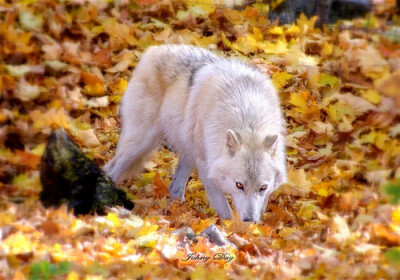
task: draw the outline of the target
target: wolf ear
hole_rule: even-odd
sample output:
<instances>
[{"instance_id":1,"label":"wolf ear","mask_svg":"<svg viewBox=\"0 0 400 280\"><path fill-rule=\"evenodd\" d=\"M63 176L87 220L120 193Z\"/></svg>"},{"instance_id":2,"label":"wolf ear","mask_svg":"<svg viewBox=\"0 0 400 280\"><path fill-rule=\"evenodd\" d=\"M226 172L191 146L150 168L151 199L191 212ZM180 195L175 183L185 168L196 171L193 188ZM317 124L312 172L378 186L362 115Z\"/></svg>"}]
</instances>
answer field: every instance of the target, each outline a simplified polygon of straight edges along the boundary
<instances>
[{"instance_id":1,"label":"wolf ear","mask_svg":"<svg viewBox=\"0 0 400 280\"><path fill-rule=\"evenodd\" d=\"M226 143L227 147L230 153L233 154L239 150L240 148L241 142L241 138L239 134L230 129L227 130Z\"/></svg>"},{"instance_id":2,"label":"wolf ear","mask_svg":"<svg viewBox=\"0 0 400 280\"><path fill-rule=\"evenodd\" d=\"M278 135L270 135L265 138L265 146L268 150L272 151L275 150L277 141L278 139Z\"/></svg>"}]
</instances>

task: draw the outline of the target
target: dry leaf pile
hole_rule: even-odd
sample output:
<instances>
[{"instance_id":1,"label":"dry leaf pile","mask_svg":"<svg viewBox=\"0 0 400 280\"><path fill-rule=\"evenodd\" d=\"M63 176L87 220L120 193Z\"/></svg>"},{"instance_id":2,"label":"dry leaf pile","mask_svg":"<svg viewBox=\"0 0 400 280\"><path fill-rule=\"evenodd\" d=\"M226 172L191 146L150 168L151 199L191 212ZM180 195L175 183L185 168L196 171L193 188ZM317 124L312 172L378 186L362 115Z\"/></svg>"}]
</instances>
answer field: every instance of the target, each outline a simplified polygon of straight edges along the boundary
<instances>
[{"instance_id":1,"label":"dry leaf pile","mask_svg":"<svg viewBox=\"0 0 400 280\"><path fill-rule=\"evenodd\" d=\"M395 17L391 27L379 16L345 22L347 28L317 29L314 25L316 19L301 16L294 25L279 26L265 17L266 4L256 4L243 10L217 9L206 0L204 5L191 1L120 0L108 1L74 0L68 1L40 0L0 1L0 278L7 279L194 279L400 279L400 206L396 205L400 187L394 180L400 177L400 51ZM87 154L101 166L112 157L119 131L118 107L131 73L147 46L171 43L193 44L248 61L270 76L279 92L287 121L287 133L289 182L274 193L267 211L258 225L243 223L236 217L231 221L220 220L210 207L200 182L194 173L187 187L187 202L169 201L168 186L177 163L177 156L163 147L147 165L142 177L121 185L135 203L134 211L112 208L106 216L73 216L66 208L44 209L38 200L40 189L38 166L48 136L53 129L63 127ZM224 246L217 246L203 236L195 236L214 223L229 242ZM374 33L365 33L365 27L373 27ZM388 194L381 188L391 182ZM185 260L190 256L198 256L196 260Z\"/></svg>"}]
</instances>

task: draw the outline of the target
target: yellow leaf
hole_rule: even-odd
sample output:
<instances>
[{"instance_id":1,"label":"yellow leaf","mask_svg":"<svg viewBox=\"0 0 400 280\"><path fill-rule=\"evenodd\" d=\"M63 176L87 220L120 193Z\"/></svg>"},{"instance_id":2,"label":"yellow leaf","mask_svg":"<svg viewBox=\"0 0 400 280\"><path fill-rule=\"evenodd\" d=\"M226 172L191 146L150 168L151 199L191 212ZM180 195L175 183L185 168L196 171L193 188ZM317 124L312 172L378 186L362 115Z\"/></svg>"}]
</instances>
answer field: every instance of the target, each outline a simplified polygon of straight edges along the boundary
<instances>
[{"instance_id":1,"label":"yellow leaf","mask_svg":"<svg viewBox=\"0 0 400 280\"><path fill-rule=\"evenodd\" d=\"M224 11L224 15L227 20L233 24L241 24L243 21L242 17L239 11L238 11L234 9L225 9Z\"/></svg>"},{"instance_id":2,"label":"yellow leaf","mask_svg":"<svg viewBox=\"0 0 400 280\"><path fill-rule=\"evenodd\" d=\"M211 35L213 36L204 36L199 38L195 37L194 38L194 43L199 46L207 48L208 47L211 45L215 45L218 44L219 41L217 36L215 35Z\"/></svg>"},{"instance_id":3,"label":"yellow leaf","mask_svg":"<svg viewBox=\"0 0 400 280\"><path fill-rule=\"evenodd\" d=\"M136 239L136 244L140 247L154 248L156 244L158 239L159 239L159 235L155 233L154 233L146 235L142 236L141 236Z\"/></svg>"},{"instance_id":4,"label":"yellow leaf","mask_svg":"<svg viewBox=\"0 0 400 280\"><path fill-rule=\"evenodd\" d=\"M268 30L268 33L274 35L283 35L284 31L283 33L283 28L279 26L275 26Z\"/></svg>"},{"instance_id":5,"label":"yellow leaf","mask_svg":"<svg viewBox=\"0 0 400 280\"><path fill-rule=\"evenodd\" d=\"M115 103L116 104L120 103L120 102L122 98L122 96L120 95L111 95L110 97L109 95L109 100L111 103Z\"/></svg>"},{"instance_id":6,"label":"yellow leaf","mask_svg":"<svg viewBox=\"0 0 400 280\"><path fill-rule=\"evenodd\" d=\"M382 98L378 91L375 89L369 89L361 92L362 97L363 97L370 102L374 104L378 104L380 103Z\"/></svg>"},{"instance_id":7,"label":"yellow leaf","mask_svg":"<svg viewBox=\"0 0 400 280\"><path fill-rule=\"evenodd\" d=\"M116 214L112 213L109 213L106 218L111 222L112 222L113 225L117 227L121 226L121 222L119 218Z\"/></svg>"},{"instance_id":8,"label":"yellow leaf","mask_svg":"<svg viewBox=\"0 0 400 280\"><path fill-rule=\"evenodd\" d=\"M199 233L208 227L216 222L216 218L208 218L206 219L201 219L200 221L196 220L195 219L195 223L191 224L191 227L195 233Z\"/></svg>"},{"instance_id":9,"label":"yellow leaf","mask_svg":"<svg viewBox=\"0 0 400 280\"><path fill-rule=\"evenodd\" d=\"M126 90L128 82L124 79L122 78L117 82L109 85L110 90L115 94L121 94Z\"/></svg>"},{"instance_id":10,"label":"yellow leaf","mask_svg":"<svg viewBox=\"0 0 400 280\"><path fill-rule=\"evenodd\" d=\"M288 45L285 39L279 39L281 40L277 40L276 43L273 43L269 41L265 41L261 43L260 44L259 46L265 53L270 54L286 54L288 51Z\"/></svg>"},{"instance_id":11,"label":"yellow leaf","mask_svg":"<svg viewBox=\"0 0 400 280\"><path fill-rule=\"evenodd\" d=\"M292 235L296 230L295 228L288 227L284 227L280 230L278 235L283 238L286 239Z\"/></svg>"},{"instance_id":12,"label":"yellow leaf","mask_svg":"<svg viewBox=\"0 0 400 280\"><path fill-rule=\"evenodd\" d=\"M300 113L307 114L309 110L309 105L308 107L306 99L308 95L304 93L292 93L290 97L289 103L297 107L294 109Z\"/></svg>"},{"instance_id":13,"label":"yellow leaf","mask_svg":"<svg viewBox=\"0 0 400 280\"><path fill-rule=\"evenodd\" d=\"M258 41L263 41L263 35L260 30L259 28L255 27L253 27L253 32L254 38Z\"/></svg>"},{"instance_id":14,"label":"yellow leaf","mask_svg":"<svg viewBox=\"0 0 400 280\"><path fill-rule=\"evenodd\" d=\"M332 45L326 42L324 42L321 52L321 55L325 57L330 55L334 52L333 51Z\"/></svg>"},{"instance_id":15,"label":"yellow leaf","mask_svg":"<svg viewBox=\"0 0 400 280\"><path fill-rule=\"evenodd\" d=\"M352 116L350 115L354 115L354 109L350 106L349 105L342 102L337 102L337 103L329 105L325 110L329 117L332 122L337 122L341 120L346 114Z\"/></svg>"},{"instance_id":16,"label":"yellow leaf","mask_svg":"<svg viewBox=\"0 0 400 280\"><path fill-rule=\"evenodd\" d=\"M69 273L66 280L79 280L79 276L78 273L77 273L73 271Z\"/></svg>"},{"instance_id":17,"label":"yellow leaf","mask_svg":"<svg viewBox=\"0 0 400 280\"><path fill-rule=\"evenodd\" d=\"M223 280L227 279L227 274L225 270L220 268L218 269L211 269L213 270L209 271L208 276L209 278L207 279L214 279Z\"/></svg>"},{"instance_id":18,"label":"yellow leaf","mask_svg":"<svg viewBox=\"0 0 400 280\"><path fill-rule=\"evenodd\" d=\"M288 35L296 35L301 32L300 31L299 27L293 24L286 30L285 29L285 34Z\"/></svg>"},{"instance_id":19,"label":"yellow leaf","mask_svg":"<svg viewBox=\"0 0 400 280\"><path fill-rule=\"evenodd\" d=\"M203 10L209 14L215 11L216 7L214 0L208 0L194 1L184 0L184 2L186 2L189 7L199 7Z\"/></svg>"},{"instance_id":20,"label":"yellow leaf","mask_svg":"<svg viewBox=\"0 0 400 280\"><path fill-rule=\"evenodd\" d=\"M141 180L136 184L139 186L146 186L146 185L151 183L151 182L155 176L157 172L153 170L153 171L145 173L144 172L141 176Z\"/></svg>"},{"instance_id":21,"label":"yellow leaf","mask_svg":"<svg viewBox=\"0 0 400 280\"><path fill-rule=\"evenodd\" d=\"M15 255L20 254L25 254L30 252L33 251L33 243L29 240L27 238L22 232L17 232L17 233L9 235L5 240L4 239L0 245L1 249L6 251L9 254Z\"/></svg>"},{"instance_id":22,"label":"yellow leaf","mask_svg":"<svg viewBox=\"0 0 400 280\"><path fill-rule=\"evenodd\" d=\"M72 135L80 140L81 140L82 144L86 146L96 146L100 145L100 143L90 124L82 122L82 118L77 118L70 122L69 131Z\"/></svg>"},{"instance_id":23,"label":"yellow leaf","mask_svg":"<svg viewBox=\"0 0 400 280\"><path fill-rule=\"evenodd\" d=\"M272 77L272 81L277 91L278 91L285 85L287 81L293 77L293 75L289 73L285 72L275 72Z\"/></svg>"},{"instance_id":24,"label":"yellow leaf","mask_svg":"<svg viewBox=\"0 0 400 280\"><path fill-rule=\"evenodd\" d=\"M296 187L304 190L307 192L309 191L312 185L312 181L308 180L305 172L304 169L298 169L290 168L288 171L288 178L289 184Z\"/></svg>"},{"instance_id":25,"label":"yellow leaf","mask_svg":"<svg viewBox=\"0 0 400 280\"><path fill-rule=\"evenodd\" d=\"M139 231L138 230L137 236L145 236L156 231L157 231L158 227L157 225L144 225L146 226L142 226Z\"/></svg>"},{"instance_id":26,"label":"yellow leaf","mask_svg":"<svg viewBox=\"0 0 400 280\"><path fill-rule=\"evenodd\" d=\"M137 44L137 40L136 39L133 35L133 29L129 26L126 24L117 22L113 17L113 19L109 19L105 21L104 26L104 32L108 34L110 37L110 41L112 48L121 48L126 47L129 45L133 46Z\"/></svg>"},{"instance_id":27,"label":"yellow leaf","mask_svg":"<svg viewBox=\"0 0 400 280\"><path fill-rule=\"evenodd\" d=\"M379 92L384 95L394 97L398 99L399 98L400 78L400 70L397 71L389 75L385 76L380 80L376 82L376 86Z\"/></svg>"},{"instance_id":28,"label":"yellow leaf","mask_svg":"<svg viewBox=\"0 0 400 280\"><path fill-rule=\"evenodd\" d=\"M226 48L230 48L232 47L232 43L227 39L225 34L226 33L222 32L221 37L222 37L222 41Z\"/></svg>"},{"instance_id":29,"label":"yellow leaf","mask_svg":"<svg viewBox=\"0 0 400 280\"><path fill-rule=\"evenodd\" d=\"M308 31L312 31L314 28L315 23L317 19L317 16L314 16L309 19L306 17L304 13L303 12L297 20L297 25L300 29L303 34L307 33Z\"/></svg>"},{"instance_id":30,"label":"yellow leaf","mask_svg":"<svg viewBox=\"0 0 400 280\"><path fill-rule=\"evenodd\" d=\"M235 43L232 44L232 47L237 50L241 52L246 55L250 54L248 53L253 53L257 51L258 47L257 41L253 35L248 35L244 36L241 36L237 39Z\"/></svg>"},{"instance_id":31,"label":"yellow leaf","mask_svg":"<svg viewBox=\"0 0 400 280\"><path fill-rule=\"evenodd\" d=\"M370 133L363 135L360 137L361 143L366 143L375 144L375 146L382 150L386 149L385 148L385 143L389 138L389 136L383 132L372 130Z\"/></svg>"},{"instance_id":32,"label":"yellow leaf","mask_svg":"<svg viewBox=\"0 0 400 280\"><path fill-rule=\"evenodd\" d=\"M318 184L312 186L312 190L321 196L326 197L333 192L332 191L332 190L336 183L334 180L329 180L331 181L325 181Z\"/></svg>"},{"instance_id":33,"label":"yellow leaf","mask_svg":"<svg viewBox=\"0 0 400 280\"><path fill-rule=\"evenodd\" d=\"M396 225L400 225L400 207L397 207L392 213L392 219L393 223L398 224Z\"/></svg>"},{"instance_id":34,"label":"yellow leaf","mask_svg":"<svg viewBox=\"0 0 400 280\"><path fill-rule=\"evenodd\" d=\"M286 51L288 55L284 56L285 64L295 68L299 68L299 70L307 69L308 72L308 66L317 66L319 62L319 58L315 56L310 56L305 54L300 47L296 44L290 47L290 52Z\"/></svg>"},{"instance_id":35,"label":"yellow leaf","mask_svg":"<svg viewBox=\"0 0 400 280\"><path fill-rule=\"evenodd\" d=\"M313 203L308 202L304 202L301 207L297 214L297 216L305 219L310 220L312 218L314 210L314 206Z\"/></svg>"},{"instance_id":36,"label":"yellow leaf","mask_svg":"<svg viewBox=\"0 0 400 280\"><path fill-rule=\"evenodd\" d=\"M385 150L385 144L386 140L389 140L389 136L386 134L382 132L378 132L376 135L375 144L379 149L384 150Z\"/></svg>"},{"instance_id":37,"label":"yellow leaf","mask_svg":"<svg viewBox=\"0 0 400 280\"><path fill-rule=\"evenodd\" d=\"M105 93L105 89L102 83L97 83L93 85L86 85L84 88L83 93L90 96L103 96Z\"/></svg>"},{"instance_id":38,"label":"yellow leaf","mask_svg":"<svg viewBox=\"0 0 400 280\"><path fill-rule=\"evenodd\" d=\"M194 271L192 271L190 275L190 279L195 280L202 280L207 278L206 275L206 271L203 265L197 265Z\"/></svg>"},{"instance_id":39,"label":"yellow leaf","mask_svg":"<svg viewBox=\"0 0 400 280\"><path fill-rule=\"evenodd\" d=\"M0 213L0 227L7 225L9 225L15 220L14 216L10 215L6 213Z\"/></svg>"},{"instance_id":40,"label":"yellow leaf","mask_svg":"<svg viewBox=\"0 0 400 280\"><path fill-rule=\"evenodd\" d=\"M30 112L30 116L34 122L33 123L33 127L38 130L49 127L54 128L69 128L69 122L68 117L64 109L63 108L59 109L52 108L44 113L39 112L41 111L35 110Z\"/></svg>"},{"instance_id":41,"label":"yellow leaf","mask_svg":"<svg viewBox=\"0 0 400 280\"><path fill-rule=\"evenodd\" d=\"M332 89L338 82L339 84L339 79L337 77L331 76L330 75L325 73L321 73L319 76L319 82L318 80L319 85L323 86L327 86L328 84Z\"/></svg>"}]
</instances>

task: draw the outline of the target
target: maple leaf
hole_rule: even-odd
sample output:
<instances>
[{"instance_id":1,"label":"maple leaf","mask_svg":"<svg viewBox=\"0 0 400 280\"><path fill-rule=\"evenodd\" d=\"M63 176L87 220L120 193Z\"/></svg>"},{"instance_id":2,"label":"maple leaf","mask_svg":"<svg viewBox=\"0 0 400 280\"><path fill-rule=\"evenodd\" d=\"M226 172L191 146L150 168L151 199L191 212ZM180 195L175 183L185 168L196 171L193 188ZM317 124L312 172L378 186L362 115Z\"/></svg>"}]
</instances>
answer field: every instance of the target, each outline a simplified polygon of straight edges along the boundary
<instances>
[{"instance_id":1,"label":"maple leaf","mask_svg":"<svg viewBox=\"0 0 400 280\"><path fill-rule=\"evenodd\" d=\"M293 77L293 75L289 73L285 72L275 72L272 77L272 80L275 87L278 91L287 83L287 81Z\"/></svg>"},{"instance_id":2,"label":"maple leaf","mask_svg":"<svg viewBox=\"0 0 400 280\"><path fill-rule=\"evenodd\" d=\"M153 185L154 185L153 192L154 197L158 198L162 198L163 196L167 195L168 191L168 187L164 180L161 177L159 173L158 174L157 172L152 181Z\"/></svg>"}]
</instances>

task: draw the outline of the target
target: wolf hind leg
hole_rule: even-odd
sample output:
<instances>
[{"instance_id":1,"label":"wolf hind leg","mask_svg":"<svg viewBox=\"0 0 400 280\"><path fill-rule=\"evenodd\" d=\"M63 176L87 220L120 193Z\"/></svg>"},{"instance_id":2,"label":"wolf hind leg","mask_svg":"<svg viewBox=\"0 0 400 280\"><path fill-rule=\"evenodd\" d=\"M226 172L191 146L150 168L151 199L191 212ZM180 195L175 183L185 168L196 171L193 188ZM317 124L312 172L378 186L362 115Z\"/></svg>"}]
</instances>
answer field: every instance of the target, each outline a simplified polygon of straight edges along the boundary
<instances>
[{"instance_id":1,"label":"wolf hind leg","mask_svg":"<svg viewBox=\"0 0 400 280\"><path fill-rule=\"evenodd\" d=\"M143 135L143 131L140 133L123 133L117 145L117 149L116 154L112 160L103 168L115 182L119 182L125 179L128 179L138 174L141 170L145 162L149 157L152 151L158 146L161 141L161 134L156 130L154 129L146 134L148 135Z\"/></svg>"},{"instance_id":2,"label":"wolf hind leg","mask_svg":"<svg viewBox=\"0 0 400 280\"><path fill-rule=\"evenodd\" d=\"M185 201L185 191L187 183L191 173L193 170L193 164L183 156L180 156L177 168L175 172L172 180L169 186L169 192L172 199L180 199L181 201Z\"/></svg>"}]
</instances>

